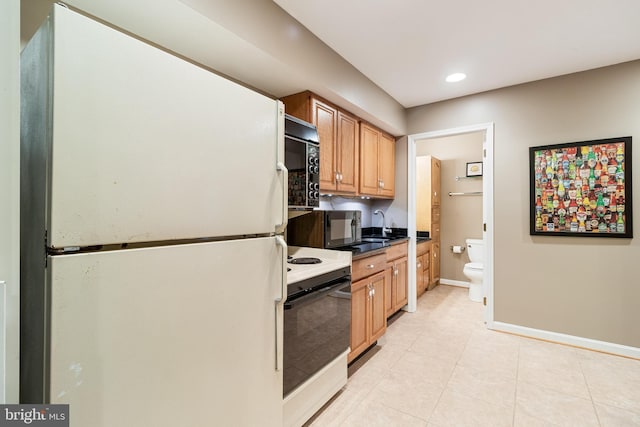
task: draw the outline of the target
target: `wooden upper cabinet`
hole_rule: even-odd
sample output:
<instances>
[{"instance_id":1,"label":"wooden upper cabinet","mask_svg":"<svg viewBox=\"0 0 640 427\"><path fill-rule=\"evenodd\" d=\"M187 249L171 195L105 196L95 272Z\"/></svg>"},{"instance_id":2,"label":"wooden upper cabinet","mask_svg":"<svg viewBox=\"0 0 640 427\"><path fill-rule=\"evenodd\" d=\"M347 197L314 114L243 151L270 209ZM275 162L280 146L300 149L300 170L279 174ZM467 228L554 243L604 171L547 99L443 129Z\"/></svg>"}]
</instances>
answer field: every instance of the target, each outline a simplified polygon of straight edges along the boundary
<instances>
[{"instance_id":1,"label":"wooden upper cabinet","mask_svg":"<svg viewBox=\"0 0 640 427\"><path fill-rule=\"evenodd\" d=\"M338 110L338 126L336 150L336 167L338 175L336 189L338 192L357 193L358 189L359 149L359 125L358 121L355 117Z\"/></svg>"},{"instance_id":2,"label":"wooden upper cabinet","mask_svg":"<svg viewBox=\"0 0 640 427\"><path fill-rule=\"evenodd\" d=\"M303 92L282 98L287 113L313 124L317 127L320 140L320 193L336 193L348 195L356 195L358 190L359 136L359 122L357 118L341 110L310 92Z\"/></svg>"},{"instance_id":3,"label":"wooden upper cabinet","mask_svg":"<svg viewBox=\"0 0 640 427\"><path fill-rule=\"evenodd\" d=\"M357 117L335 106L309 91L306 91L281 98L287 113L317 126L320 139L320 191L324 194L337 194L351 196L361 195L379 198L395 198L395 139L391 136L371 125L363 122Z\"/></svg>"},{"instance_id":4,"label":"wooden upper cabinet","mask_svg":"<svg viewBox=\"0 0 640 427\"><path fill-rule=\"evenodd\" d=\"M389 198L393 198L395 194L395 142L393 138L374 127L366 123L362 122L360 125L360 194L377 197Z\"/></svg>"},{"instance_id":5,"label":"wooden upper cabinet","mask_svg":"<svg viewBox=\"0 0 640 427\"><path fill-rule=\"evenodd\" d=\"M320 188L321 192L329 190L336 190L336 169L335 165L336 153L337 119L338 114L337 110L326 104L316 99L311 99L311 109L312 115L311 120L303 119L309 121L317 127L320 141Z\"/></svg>"},{"instance_id":6,"label":"wooden upper cabinet","mask_svg":"<svg viewBox=\"0 0 640 427\"><path fill-rule=\"evenodd\" d=\"M429 231L433 240L434 237L433 223L440 223L441 187L441 161L433 156L418 156L416 159L416 223L418 231Z\"/></svg>"},{"instance_id":7,"label":"wooden upper cabinet","mask_svg":"<svg viewBox=\"0 0 640 427\"><path fill-rule=\"evenodd\" d=\"M379 146L379 173L381 181L380 194L386 197L393 198L395 194L395 139L384 133L380 133Z\"/></svg>"},{"instance_id":8,"label":"wooden upper cabinet","mask_svg":"<svg viewBox=\"0 0 640 427\"><path fill-rule=\"evenodd\" d=\"M438 158L431 157L431 202L432 206L440 206L441 202L441 162Z\"/></svg>"},{"instance_id":9,"label":"wooden upper cabinet","mask_svg":"<svg viewBox=\"0 0 640 427\"><path fill-rule=\"evenodd\" d=\"M377 166L379 154L378 153L378 132L374 129L363 123L362 122L360 129L360 194L377 195L379 186L378 179L378 166Z\"/></svg>"}]
</instances>

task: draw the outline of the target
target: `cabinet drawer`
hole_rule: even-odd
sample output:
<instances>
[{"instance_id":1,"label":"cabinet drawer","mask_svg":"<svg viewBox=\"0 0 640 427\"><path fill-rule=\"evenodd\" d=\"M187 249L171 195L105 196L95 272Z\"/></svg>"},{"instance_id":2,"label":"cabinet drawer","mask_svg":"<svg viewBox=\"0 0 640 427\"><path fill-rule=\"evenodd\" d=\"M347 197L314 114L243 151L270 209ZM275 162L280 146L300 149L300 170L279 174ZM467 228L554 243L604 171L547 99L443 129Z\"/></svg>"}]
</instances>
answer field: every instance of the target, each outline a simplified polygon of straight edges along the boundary
<instances>
[{"instance_id":1,"label":"cabinet drawer","mask_svg":"<svg viewBox=\"0 0 640 427\"><path fill-rule=\"evenodd\" d=\"M431 219L432 223L440 223L440 212L441 210L439 206L437 207L432 207L431 212Z\"/></svg>"},{"instance_id":2,"label":"cabinet drawer","mask_svg":"<svg viewBox=\"0 0 640 427\"><path fill-rule=\"evenodd\" d=\"M440 224L439 222L437 223L433 223L432 226L431 233L431 237L432 241L437 242L441 241L440 240Z\"/></svg>"},{"instance_id":3,"label":"cabinet drawer","mask_svg":"<svg viewBox=\"0 0 640 427\"><path fill-rule=\"evenodd\" d=\"M352 283L360 279L371 275L384 270L386 266L386 254L381 254L357 260L352 262Z\"/></svg>"},{"instance_id":4,"label":"cabinet drawer","mask_svg":"<svg viewBox=\"0 0 640 427\"><path fill-rule=\"evenodd\" d=\"M430 248L431 246L431 242L429 241L423 241L425 242L421 242L416 245L416 255L418 256L422 255L427 252Z\"/></svg>"},{"instance_id":5,"label":"cabinet drawer","mask_svg":"<svg viewBox=\"0 0 640 427\"><path fill-rule=\"evenodd\" d=\"M391 246L386 249L386 257L387 261L393 260L405 256L407 256L408 252L408 242L403 242L403 243Z\"/></svg>"}]
</instances>

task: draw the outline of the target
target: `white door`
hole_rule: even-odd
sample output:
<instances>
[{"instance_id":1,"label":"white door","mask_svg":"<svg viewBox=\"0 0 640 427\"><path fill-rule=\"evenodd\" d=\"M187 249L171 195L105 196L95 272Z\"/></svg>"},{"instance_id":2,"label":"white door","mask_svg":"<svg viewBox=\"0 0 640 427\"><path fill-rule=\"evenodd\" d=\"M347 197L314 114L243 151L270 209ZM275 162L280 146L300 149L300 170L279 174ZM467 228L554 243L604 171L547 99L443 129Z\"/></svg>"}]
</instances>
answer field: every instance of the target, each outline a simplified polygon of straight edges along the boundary
<instances>
[{"instance_id":1,"label":"white door","mask_svg":"<svg viewBox=\"0 0 640 427\"><path fill-rule=\"evenodd\" d=\"M50 257L51 323L51 370L50 403L70 403L72 426L282 426L282 372L276 369L276 333L281 344L282 330L276 331L276 299L282 294L284 251L273 238L265 238Z\"/></svg>"},{"instance_id":2,"label":"white door","mask_svg":"<svg viewBox=\"0 0 640 427\"><path fill-rule=\"evenodd\" d=\"M269 233L286 218L286 182L276 169L277 161L283 161L283 110L280 103L60 6L56 6L54 16L52 149L50 163L50 204L48 216L49 246L62 247Z\"/></svg>"}]
</instances>

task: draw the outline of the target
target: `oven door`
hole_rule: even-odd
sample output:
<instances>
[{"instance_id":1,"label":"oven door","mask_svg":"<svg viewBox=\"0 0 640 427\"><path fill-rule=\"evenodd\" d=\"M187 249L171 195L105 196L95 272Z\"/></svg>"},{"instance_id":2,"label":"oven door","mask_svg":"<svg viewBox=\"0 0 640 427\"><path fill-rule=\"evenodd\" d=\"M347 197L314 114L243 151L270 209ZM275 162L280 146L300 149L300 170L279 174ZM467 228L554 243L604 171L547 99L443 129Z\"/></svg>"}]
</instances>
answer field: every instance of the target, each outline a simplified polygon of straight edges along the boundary
<instances>
[{"instance_id":1,"label":"oven door","mask_svg":"<svg viewBox=\"0 0 640 427\"><path fill-rule=\"evenodd\" d=\"M283 397L287 395L348 349L350 344L351 300L351 284L350 277L345 277L325 285L288 297L284 307L284 342Z\"/></svg>"}]
</instances>

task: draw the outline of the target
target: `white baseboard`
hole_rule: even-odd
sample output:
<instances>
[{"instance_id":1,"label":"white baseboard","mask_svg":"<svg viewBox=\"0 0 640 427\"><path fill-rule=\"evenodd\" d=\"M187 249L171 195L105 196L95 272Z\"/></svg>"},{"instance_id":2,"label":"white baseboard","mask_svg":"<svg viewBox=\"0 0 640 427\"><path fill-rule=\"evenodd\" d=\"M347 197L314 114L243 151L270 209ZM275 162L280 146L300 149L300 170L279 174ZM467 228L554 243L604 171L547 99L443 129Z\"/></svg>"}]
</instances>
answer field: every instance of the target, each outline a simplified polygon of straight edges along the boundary
<instances>
[{"instance_id":1,"label":"white baseboard","mask_svg":"<svg viewBox=\"0 0 640 427\"><path fill-rule=\"evenodd\" d=\"M585 338L559 333L531 328L495 321L490 323L489 328L494 330L511 333L527 337L535 338L544 340L588 349L637 359L640 359L640 348L633 347L612 343Z\"/></svg>"},{"instance_id":2,"label":"white baseboard","mask_svg":"<svg viewBox=\"0 0 640 427\"><path fill-rule=\"evenodd\" d=\"M441 278L440 280L440 284L455 286L460 287L469 288L469 282L446 279Z\"/></svg>"}]
</instances>

